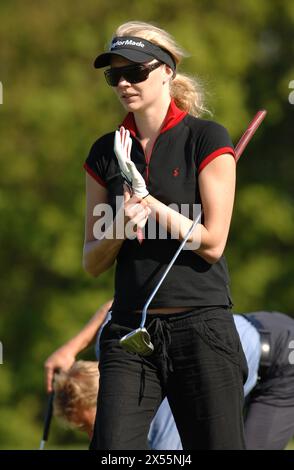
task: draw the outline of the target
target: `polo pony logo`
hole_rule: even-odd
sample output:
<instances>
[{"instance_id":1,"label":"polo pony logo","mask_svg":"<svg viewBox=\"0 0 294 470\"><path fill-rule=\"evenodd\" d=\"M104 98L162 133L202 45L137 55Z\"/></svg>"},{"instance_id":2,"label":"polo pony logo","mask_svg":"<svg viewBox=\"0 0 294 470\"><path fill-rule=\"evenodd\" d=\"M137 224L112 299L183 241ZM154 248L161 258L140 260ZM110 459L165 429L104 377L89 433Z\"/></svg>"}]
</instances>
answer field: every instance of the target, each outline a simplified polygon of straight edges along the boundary
<instances>
[{"instance_id":1,"label":"polo pony logo","mask_svg":"<svg viewBox=\"0 0 294 470\"><path fill-rule=\"evenodd\" d=\"M172 172L173 176L175 177L179 176L180 170L178 167L176 168L174 168Z\"/></svg>"}]
</instances>

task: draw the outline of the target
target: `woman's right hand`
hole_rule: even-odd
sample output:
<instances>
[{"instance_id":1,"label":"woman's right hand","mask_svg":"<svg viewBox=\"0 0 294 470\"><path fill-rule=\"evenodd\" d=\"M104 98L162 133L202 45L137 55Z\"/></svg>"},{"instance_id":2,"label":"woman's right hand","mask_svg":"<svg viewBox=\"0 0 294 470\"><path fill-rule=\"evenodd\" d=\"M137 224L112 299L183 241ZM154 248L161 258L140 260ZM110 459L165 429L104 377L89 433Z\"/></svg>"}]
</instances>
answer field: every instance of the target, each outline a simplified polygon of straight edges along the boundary
<instances>
[{"instance_id":1,"label":"woman's right hand","mask_svg":"<svg viewBox=\"0 0 294 470\"><path fill-rule=\"evenodd\" d=\"M75 361L76 357L72 350L72 348L68 345L64 345L48 357L44 364L45 372L45 381L46 389L49 394L53 389L52 385L54 373L60 370L68 370L72 366Z\"/></svg>"},{"instance_id":2,"label":"woman's right hand","mask_svg":"<svg viewBox=\"0 0 294 470\"><path fill-rule=\"evenodd\" d=\"M124 185L124 211L126 222L128 225L127 236L135 235L137 228L143 229L151 212L150 208L148 206L147 202L139 198L135 195L132 196L129 189L128 189L127 185Z\"/></svg>"}]
</instances>

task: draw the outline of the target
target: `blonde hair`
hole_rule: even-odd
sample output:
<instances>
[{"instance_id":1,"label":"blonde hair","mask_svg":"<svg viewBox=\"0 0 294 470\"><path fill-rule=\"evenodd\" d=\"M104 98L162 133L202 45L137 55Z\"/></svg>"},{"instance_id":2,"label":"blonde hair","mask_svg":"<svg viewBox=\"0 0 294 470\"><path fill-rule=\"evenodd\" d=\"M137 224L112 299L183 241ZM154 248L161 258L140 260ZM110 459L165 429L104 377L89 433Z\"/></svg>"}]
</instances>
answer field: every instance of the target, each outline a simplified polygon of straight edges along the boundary
<instances>
[{"instance_id":1,"label":"blonde hair","mask_svg":"<svg viewBox=\"0 0 294 470\"><path fill-rule=\"evenodd\" d=\"M122 24L118 27L113 37L118 36L136 36L145 39L166 50L173 58L178 66L181 62L183 58L189 55L182 47L178 45L172 36L164 30L152 24L138 21L133 21ZM204 103L204 92L200 81L191 76L181 73L176 72L176 75L170 83L170 93L176 104L181 110L186 111L190 114L197 117L201 116L205 112L209 112Z\"/></svg>"},{"instance_id":2,"label":"blonde hair","mask_svg":"<svg viewBox=\"0 0 294 470\"><path fill-rule=\"evenodd\" d=\"M79 360L67 371L62 371L54 376L54 390L55 394L54 399L54 414L68 423L73 425L73 418L79 415L77 411L88 409L95 408L97 400L99 376L98 363L93 361L87 361ZM74 425L77 427L84 425L75 420Z\"/></svg>"}]
</instances>

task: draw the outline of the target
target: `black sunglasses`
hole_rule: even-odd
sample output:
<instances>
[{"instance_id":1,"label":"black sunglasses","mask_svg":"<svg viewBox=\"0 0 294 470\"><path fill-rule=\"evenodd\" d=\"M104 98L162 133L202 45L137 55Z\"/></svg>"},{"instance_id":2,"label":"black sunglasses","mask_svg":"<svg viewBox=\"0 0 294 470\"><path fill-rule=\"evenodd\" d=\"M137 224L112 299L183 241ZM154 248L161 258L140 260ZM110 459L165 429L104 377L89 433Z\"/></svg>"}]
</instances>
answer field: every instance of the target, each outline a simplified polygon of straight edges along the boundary
<instances>
[{"instance_id":1,"label":"black sunglasses","mask_svg":"<svg viewBox=\"0 0 294 470\"><path fill-rule=\"evenodd\" d=\"M138 64L121 67L115 67L108 69L104 71L105 77L108 84L113 87L117 86L122 76L126 81L133 84L138 83L145 81L148 77L151 71L155 70L157 68L162 65L162 62L158 62L151 64Z\"/></svg>"}]
</instances>

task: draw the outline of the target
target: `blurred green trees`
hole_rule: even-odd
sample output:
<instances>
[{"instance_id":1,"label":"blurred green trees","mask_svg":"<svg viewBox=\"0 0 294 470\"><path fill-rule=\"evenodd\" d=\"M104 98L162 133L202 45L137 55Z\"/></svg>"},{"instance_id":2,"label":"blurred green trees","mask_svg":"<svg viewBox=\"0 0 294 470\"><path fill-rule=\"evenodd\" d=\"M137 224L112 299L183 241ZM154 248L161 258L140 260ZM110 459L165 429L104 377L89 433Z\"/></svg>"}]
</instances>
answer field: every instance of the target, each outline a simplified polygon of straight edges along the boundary
<instances>
[{"instance_id":1,"label":"blurred green trees","mask_svg":"<svg viewBox=\"0 0 294 470\"><path fill-rule=\"evenodd\" d=\"M290 0L240 0L236 3L229 0L163 0L129 1L127 11L119 0L49 1L44 2L12 0L0 3L0 80L3 85L3 103L0 107L0 147L1 293L0 340L3 344L3 364L0 369L0 448L35 448L41 437L42 420L46 398L43 386L43 362L50 353L79 329L101 303L112 295L113 271L97 279L90 279L81 268L84 220L84 174L82 166L91 145L98 136L115 128L124 114L111 91L104 82L103 74L92 67L93 59L107 44L114 29L122 22L134 19L154 22L170 31L191 55L182 66L183 71L199 76L207 90L208 103L214 114L213 118L227 126L235 142L258 109L267 108L268 116L238 165L238 182L233 221L226 253L230 267L235 311L279 310L293 315L294 296L293 283L293 170L292 166L294 106L289 103L289 82L294 79L293 49L294 3ZM80 436L53 426L52 443L62 445L83 440Z\"/></svg>"}]
</instances>

